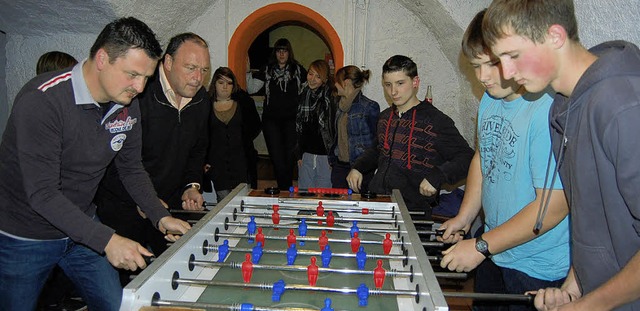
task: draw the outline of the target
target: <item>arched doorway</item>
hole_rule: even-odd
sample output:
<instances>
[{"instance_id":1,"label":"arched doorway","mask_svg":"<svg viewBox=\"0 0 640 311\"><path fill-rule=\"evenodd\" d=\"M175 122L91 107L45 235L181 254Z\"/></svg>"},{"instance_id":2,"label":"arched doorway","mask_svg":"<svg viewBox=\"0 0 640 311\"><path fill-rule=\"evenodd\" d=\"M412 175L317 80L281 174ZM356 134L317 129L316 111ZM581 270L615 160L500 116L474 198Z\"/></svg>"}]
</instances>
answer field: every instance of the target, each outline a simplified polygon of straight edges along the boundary
<instances>
[{"instance_id":1,"label":"arched doorway","mask_svg":"<svg viewBox=\"0 0 640 311\"><path fill-rule=\"evenodd\" d=\"M228 62L229 66L237 76L239 83L245 88L246 61L245 57L251 44L259 34L275 24L286 21L295 21L305 23L314 29L325 39L331 51L336 68L341 68L344 63L344 51L339 36L333 27L323 16L307 7L297 4L289 2L271 4L257 10L248 16L237 28L230 40L228 48Z\"/></svg>"}]
</instances>

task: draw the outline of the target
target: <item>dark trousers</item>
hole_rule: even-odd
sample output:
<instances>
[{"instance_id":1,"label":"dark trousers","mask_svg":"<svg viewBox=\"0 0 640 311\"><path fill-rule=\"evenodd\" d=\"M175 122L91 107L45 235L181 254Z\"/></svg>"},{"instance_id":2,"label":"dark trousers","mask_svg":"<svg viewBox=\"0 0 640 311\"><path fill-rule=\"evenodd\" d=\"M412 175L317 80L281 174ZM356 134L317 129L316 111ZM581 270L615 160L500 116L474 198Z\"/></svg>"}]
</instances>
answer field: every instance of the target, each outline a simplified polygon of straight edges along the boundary
<instances>
[{"instance_id":1,"label":"dark trousers","mask_svg":"<svg viewBox=\"0 0 640 311\"><path fill-rule=\"evenodd\" d=\"M564 278L556 281L547 281L535 278L517 270L497 266L492 260L486 258L476 269L474 291L480 293L524 294L525 292L542 288L553 287L559 287L564 283ZM496 302L474 302L473 307L473 311L535 311L533 304L512 304Z\"/></svg>"},{"instance_id":2,"label":"dark trousers","mask_svg":"<svg viewBox=\"0 0 640 311\"><path fill-rule=\"evenodd\" d=\"M345 162L337 162L332 165L331 177L332 187L337 188L348 189L349 187L346 178L352 168L350 164ZM373 172L368 174L363 174L363 179L360 192L368 191L368 185L370 181L373 176Z\"/></svg>"},{"instance_id":3,"label":"dark trousers","mask_svg":"<svg viewBox=\"0 0 640 311\"><path fill-rule=\"evenodd\" d=\"M263 121L263 132L266 144L273 167L275 176L278 186L282 190L288 190L292 184L295 161L293 152L296 142L295 119L277 119L265 118Z\"/></svg>"},{"instance_id":4,"label":"dark trousers","mask_svg":"<svg viewBox=\"0 0 640 311\"><path fill-rule=\"evenodd\" d=\"M150 247L156 257L167 249L167 244L163 234L152 225L149 219L143 218L138 212L135 203L125 202L103 191L100 190L94 201L97 206L97 214L102 223L114 229L117 234L135 241L139 243L144 247ZM122 269L118 269L122 286L126 286L129 282L133 274L139 273L139 271L133 272Z\"/></svg>"}]
</instances>

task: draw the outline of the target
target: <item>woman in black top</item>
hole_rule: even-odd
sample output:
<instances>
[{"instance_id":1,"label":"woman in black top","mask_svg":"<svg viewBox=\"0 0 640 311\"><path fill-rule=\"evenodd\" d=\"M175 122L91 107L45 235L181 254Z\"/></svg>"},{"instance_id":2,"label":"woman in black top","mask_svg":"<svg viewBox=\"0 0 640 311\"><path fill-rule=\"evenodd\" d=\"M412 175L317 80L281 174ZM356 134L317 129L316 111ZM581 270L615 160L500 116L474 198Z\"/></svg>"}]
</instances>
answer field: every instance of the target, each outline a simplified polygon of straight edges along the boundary
<instances>
[{"instance_id":1,"label":"woman in black top","mask_svg":"<svg viewBox=\"0 0 640 311\"><path fill-rule=\"evenodd\" d=\"M239 87L234 73L227 67L220 67L214 73L209 92L213 106L210 122L210 136L208 152L205 167L205 173L213 183L216 193L218 202L228 195L232 189L241 183L249 183L253 189L257 188L257 152L254 147L253 141L261 131L261 122L253 99L243 90ZM210 183L205 183L205 190L211 191Z\"/></svg>"},{"instance_id":2,"label":"woman in black top","mask_svg":"<svg viewBox=\"0 0 640 311\"><path fill-rule=\"evenodd\" d=\"M293 150L296 143L296 128L295 124L297 109L297 97L302 88L302 84L306 81L307 71L295 60L291 44L287 39L281 38L275 42L274 47L269 63L264 70L248 77L255 85L255 79L261 80L265 87L265 100L262 118L264 137L274 170L279 189L288 190L292 183L295 160Z\"/></svg>"}]
</instances>

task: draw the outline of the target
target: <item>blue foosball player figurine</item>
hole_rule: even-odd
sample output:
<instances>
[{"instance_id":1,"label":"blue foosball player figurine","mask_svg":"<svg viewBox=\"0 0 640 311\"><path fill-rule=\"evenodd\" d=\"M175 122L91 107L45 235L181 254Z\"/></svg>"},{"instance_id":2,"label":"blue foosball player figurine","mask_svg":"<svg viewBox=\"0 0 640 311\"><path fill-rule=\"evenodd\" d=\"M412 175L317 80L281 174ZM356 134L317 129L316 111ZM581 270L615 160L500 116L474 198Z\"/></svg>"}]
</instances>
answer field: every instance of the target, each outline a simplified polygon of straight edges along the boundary
<instances>
[{"instance_id":1,"label":"blue foosball player figurine","mask_svg":"<svg viewBox=\"0 0 640 311\"><path fill-rule=\"evenodd\" d=\"M304 237L307 235L307 228L306 219L304 218L301 219L298 229L299 231L299 236ZM302 240L298 243L302 246L306 245L305 244L305 241Z\"/></svg>"},{"instance_id":2,"label":"blue foosball player figurine","mask_svg":"<svg viewBox=\"0 0 640 311\"><path fill-rule=\"evenodd\" d=\"M329 245L327 244L324 249L323 251L322 249L321 255L322 267L324 268L328 268L330 264L332 257L332 252Z\"/></svg>"},{"instance_id":3,"label":"blue foosball player figurine","mask_svg":"<svg viewBox=\"0 0 640 311\"><path fill-rule=\"evenodd\" d=\"M248 234L250 235L254 235L256 232L257 225L255 221L255 216L250 216L250 220L247 225ZM246 241L251 244L252 244L254 240L252 239L254 238L250 238Z\"/></svg>"},{"instance_id":4,"label":"blue foosball player figurine","mask_svg":"<svg viewBox=\"0 0 640 311\"><path fill-rule=\"evenodd\" d=\"M359 229L357 225L357 221L353 221L353 224L350 229L350 235L352 239L354 237L354 233L359 232Z\"/></svg>"},{"instance_id":5,"label":"blue foosball player figurine","mask_svg":"<svg viewBox=\"0 0 640 311\"><path fill-rule=\"evenodd\" d=\"M334 309L330 307L332 302L330 298L326 298L325 301L325 306L319 311L334 311Z\"/></svg>"},{"instance_id":6,"label":"blue foosball player figurine","mask_svg":"<svg viewBox=\"0 0 640 311\"><path fill-rule=\"evenodd\" d=\"M229 252L229 241L225 239L223 242L223 244L218 247L218 262L224 262Z\"/></svg>"},{"instance_id":7,"label":"blue foosball player figurine","mask_svg":"<svg viewBox=\"0 0 640 311\"><path fill-rule=\"evenodd\" d=\"M275 302L279 302L281 297L285 290L285 284L284 280L281 279L279 280L273 284L272 291L272 301Z\"/></svg>"},{"instance_id":8,"label":"blue foosball player figurine","mask_svg":"<svg viewBox=\"0 0 640 311\"><path fill-rule=\"evenodd\" d=\"M297 251L296 246L297 245L293 244L287 249L287 255L286 253L287 259L287 264L289 265L293 265L297 256Z\"/></svg>"},{"instance_id":9,"label":"blue foosball player figurine","mask_svg":"<svg viewBox=\"0 0 640 311\"><path fill-rule=\"evenodd\" d=\"M358 269L363 270L365 269L366 259L367 261L367 255L364 249L364 246L360 246L358 251L356 254L356 258Z\"/></svg>"},{"instance_id":10,"label":"blue foosball player figurine","mask_svg":"<svg viewBox=\"0 0 640 311\"><path fill-rule=\"evenodd\" d=\"M365 283L360 283L362 284L358 287L356 292L358 297L359 302L359 306L367 306L368 304L369 290Z\"/></svg>"},{"instance_id":11,"label":"blue foosball player figurine","mask_svg":"<svg viewBox=\"0 0 640 311\"><path fill-rule=\"evenodd\" d=\"M254 264L258 264L263 254L262 242L257 242L257 245L253 247L252 252L252 261Z\"/></svg>"}]
</instances>

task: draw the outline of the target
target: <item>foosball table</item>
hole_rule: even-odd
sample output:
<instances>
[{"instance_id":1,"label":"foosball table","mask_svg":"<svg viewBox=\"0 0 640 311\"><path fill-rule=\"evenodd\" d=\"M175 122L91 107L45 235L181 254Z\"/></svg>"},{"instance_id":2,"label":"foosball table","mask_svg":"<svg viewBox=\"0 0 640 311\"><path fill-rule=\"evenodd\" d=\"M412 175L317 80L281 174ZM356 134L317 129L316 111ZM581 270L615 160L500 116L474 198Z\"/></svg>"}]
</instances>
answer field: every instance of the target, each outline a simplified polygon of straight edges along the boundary
<instances>
[{"instance_id":1,"label":"foosball table","mask_svg":"<svg viewBox=\"0 0 640 311\"><path fill-rule=\"evenodd\" d=\"M191 230L155 260L124 288L121 310L136 310L168 306L190 310L352 310L449 310L446 301L408 211L398 191L389 196L367 197L346 192L316 191L287 192L252 190L242 184L194 224Z\"/></svg>"}]
</instances>

